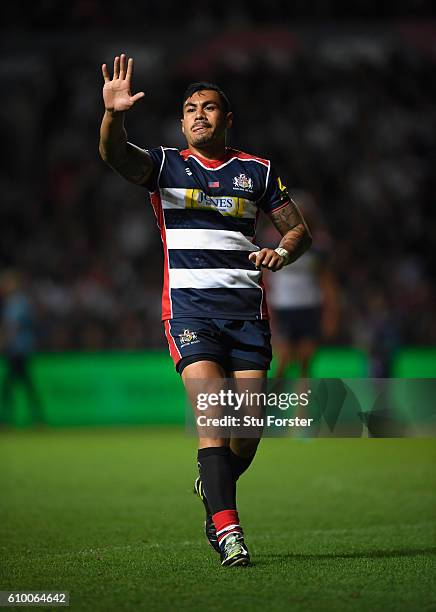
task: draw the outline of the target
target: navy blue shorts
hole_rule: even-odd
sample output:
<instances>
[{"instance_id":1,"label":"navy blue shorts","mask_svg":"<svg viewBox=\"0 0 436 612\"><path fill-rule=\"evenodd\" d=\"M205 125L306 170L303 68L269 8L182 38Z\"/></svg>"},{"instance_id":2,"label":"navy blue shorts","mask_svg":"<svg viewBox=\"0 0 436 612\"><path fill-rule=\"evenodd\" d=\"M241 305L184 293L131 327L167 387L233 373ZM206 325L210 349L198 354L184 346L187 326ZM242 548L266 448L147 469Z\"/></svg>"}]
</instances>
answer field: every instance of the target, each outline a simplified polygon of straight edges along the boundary
<instances>
[{"instance_id":1,"label":"navy blue shorts","mask_svg":"<svg viewBox=\"0 0 436 612\"><path fill-rule=\"evenodd\" d=\"M217 362L223 367L226 372L251 369L268 370L272 358L270 326L268 320L239 320L192 318L178 318L164 321L165 331L169 346L170 353L177 371L181 373L184 367L190 363L205 359Z\"/></svg>"},{"instance_id":2,"label":"navy blue shorts","mask_svg":"<svg viewBox=\"0 0 436 612\"><path fill-rule=\"evenodd\" d=\"M296 342L307 339L319 341L321 337L321 309L316 307L308 307L304 308L284 309L275 309L274 320L275 328L280 337L291 342Z\"/></svg>"}]
</instances>

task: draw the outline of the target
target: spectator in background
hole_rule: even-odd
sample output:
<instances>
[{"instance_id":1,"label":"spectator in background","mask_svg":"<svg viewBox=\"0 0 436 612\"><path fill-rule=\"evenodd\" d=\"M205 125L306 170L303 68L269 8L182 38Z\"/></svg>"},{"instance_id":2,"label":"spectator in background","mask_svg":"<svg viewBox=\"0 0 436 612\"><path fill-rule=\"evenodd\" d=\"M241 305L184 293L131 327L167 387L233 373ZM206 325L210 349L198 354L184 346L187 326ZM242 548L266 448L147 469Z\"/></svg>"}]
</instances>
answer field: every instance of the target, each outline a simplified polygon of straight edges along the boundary
<instances>
[{"instance_id":1,"label":"spectator in background","mask_svg":"<svg viewBox=\"0 0 436 612\"><path fill-rule=\"evenodd\" d=\"M282 378L288 366L295 361L300 366L302 378L308 377L310 361L319 344L333 340L337 334L339 313L338 292L335 278L328 261L329 238L327 233L320 222L321 215L311 195L307 193L300 193L297 198L297 202L313 233L313 245L301 258L284 269L281 275L269 275L269 304L272 310L273 343L278 362L275 374L276 378Z\"/></svg>"},{"instance_id":2,"label":"spectator in background","mask_svg":"<svg viewBox=\"0 0 436 612\"><path fill-rule=\"evenodd\" d=\"M35 330L32 304L24 289L24 284L21 274L15 270L9 270L3 274L0 280L0 289L2 301L1 328L1 339L3 352L6 359L6 370L1 390L0 423L7 423L11 421L12 396L15 384L21 383L27 394L28 407L34 424L40 424L44 421L40 401L29 371L29 358L35 346Z\"/></svg>"}]
</instances>

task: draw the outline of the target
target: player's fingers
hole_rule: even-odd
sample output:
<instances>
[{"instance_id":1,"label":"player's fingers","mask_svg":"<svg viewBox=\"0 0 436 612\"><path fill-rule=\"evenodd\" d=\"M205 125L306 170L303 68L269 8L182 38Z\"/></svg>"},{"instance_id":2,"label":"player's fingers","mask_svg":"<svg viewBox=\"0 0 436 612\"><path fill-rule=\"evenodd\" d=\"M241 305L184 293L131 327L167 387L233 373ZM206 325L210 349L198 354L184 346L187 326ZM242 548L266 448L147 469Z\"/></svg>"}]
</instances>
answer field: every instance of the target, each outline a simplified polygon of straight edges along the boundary
<instances>
[{"instance_id":1,"label":"player's fingers","mask_svg":"<svg viewBox=\"0 0 436 612\"><path fill-rule=\"evenodd\" d=\"M262 249L258 252L257 253L256 262L256 266L260 268L263 264L265 258L266 252L267 254L267 249Z\"/></svg>"},{"instance_id":2,"label":"player's fingers","mask_svg":"<svg viewBox=\"0 0 436 612\"><path fill-rule=\"evenodd\" d=\"M257 267L261 266L260 265L261 258L263 257L262 252L263 251L257 251L259 252L254 252L249 255L249 260Z\"/></svg>"},{"instance_id":3,"label":"player's fingers","mask_svg":"<svg viewBox=\"0 0 436 612\"><path fill-rule=\"evenodd\" d=\"M131 80L133 72L133 62L134 64L133 58L129 58L127 65L127 69L126 78L129 82Z\"/></svg>"},{"instance_id":4,"label":"player's fingers","mask_svg":"<svg viewBox=\"0 0 436 612\"><path fill-rule=\"evenodd\" d=\"M120 59L120 72L119 77L121 80L125 79L126 73L126 56L125 54L121 54Z\"/></svg>"},{"instance_id":5,"label":"player's fingers","mask_svg":"<svg viewBox=\"0 0 436 612\"><path fill-rule=\"evenodd\" d=\"M261 261L261 263L264 267L268 267L271 261L274 257L274 252L269 250L266 250Z\"/></svg>"},{"instance_id":6,"label":"player's fingers","mask_svg":"<svg viewBox=\"0 0 436 612\"><path fill-rule=\"evenodd\" d=\"M283 266L283 258L277 254L276 253L276 257L270 262L268 267L273 271L277 271L281 269Z\"/></svg>"},{"instance_id":7,"label":"player's fingers","mask_svg":"<svg viewBox=\"0 0 436 612\"><path fill-rule=\"evenodd\" d=\"M109 82L110 81L110 77L106 64L103 64L102 67L102 72L105 83Z\"/></svg>"},{"instance_id":8,"label":"player's fingers","mask_svg":"<svg viewBox=\"0 0 436 612\"><path fill-rule=\"evenodd\" d=\"M143 92L139 92L133 96L132 95L130 99L132 103L133 104L138 100L144 97L145 95L145 93Z\"/></svg>"},{"instance_id":9,"label":"player's fingers","mask_svg":"<svg viewBox=\"0 0 436 612\"><path fill-rule=\"evenodd\" d=\"M268 268L272 268L272 267L277 259L277 253L274 251L268 251L267 255L265 257L263 264L264 266L268 266Z\"/></svg>"},{"instance_id":10,"label":"player's fingers","mask_svg":"<svg viewBox=\"0 0 436 612\"><path fill-rule=\"evenodd\" d=\"M119 78L119 67L120 59L117 55L114 60L113 78L114 80Z\"/></svg>"},{"instance_id":11,"label":"player's fingers","mask_svg":"<svg viewBox=\"0 0 436 612\"><path fill-rule=\"evenodd\" d=\"M265 256L266 258L268 254L268 249L262 249L256 253L257 257L257 261L258 265L263 264L265 260Z\"/></svg>"}]
</instances>

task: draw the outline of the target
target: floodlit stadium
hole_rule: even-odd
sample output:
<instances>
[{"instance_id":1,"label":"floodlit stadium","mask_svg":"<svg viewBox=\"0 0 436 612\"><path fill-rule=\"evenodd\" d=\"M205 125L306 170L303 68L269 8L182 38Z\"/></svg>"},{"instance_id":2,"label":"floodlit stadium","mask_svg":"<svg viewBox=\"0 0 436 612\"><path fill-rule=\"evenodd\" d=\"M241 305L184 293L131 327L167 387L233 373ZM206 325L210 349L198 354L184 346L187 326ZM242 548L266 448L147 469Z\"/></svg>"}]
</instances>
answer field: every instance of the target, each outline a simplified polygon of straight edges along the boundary
<instances>
[{"instance_id":1,"label":"floodlit stadium","mask_svg":"<svg viewBox=\"0 0 436 612\"><path fill-rule=\"evenodd\" d=\"M66 606L75 611L233 611L294 610L303 612L435 610L436 500L436 349L434 244L435 62L436 25L429 2L402 0L395 6L335 3L234 2L230 4L93 2L14 4L5 6L0 64L4 142L0 233L0 608L37 605L49 610Z\"/></svg>"}]
</instances>

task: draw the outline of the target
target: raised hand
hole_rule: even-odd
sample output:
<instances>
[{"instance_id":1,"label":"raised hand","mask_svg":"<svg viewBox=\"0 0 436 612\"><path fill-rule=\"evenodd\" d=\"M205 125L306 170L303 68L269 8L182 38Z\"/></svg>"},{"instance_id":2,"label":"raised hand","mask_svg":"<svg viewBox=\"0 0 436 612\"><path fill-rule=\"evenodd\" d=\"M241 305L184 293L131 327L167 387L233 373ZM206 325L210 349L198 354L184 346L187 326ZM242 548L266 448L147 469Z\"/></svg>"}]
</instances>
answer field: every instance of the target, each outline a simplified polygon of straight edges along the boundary
<instances>
[{"instance_id":1,"label":"raised hand","mask_svg":"<svg viewBox=\"0 0 436 612\"><path fill-rule=\"evenodd\" d=\"M128 110L140 99L145 95L143 91L131 96L131 82L133 70L133 58L129 58L127 63L125 53L120 56L115 57L114 61L113 76L111 81L106 63L102 65L102 71L104 80L103 97L106 110L110 112L124 112Z\"/></svg>"}]
</instances>

